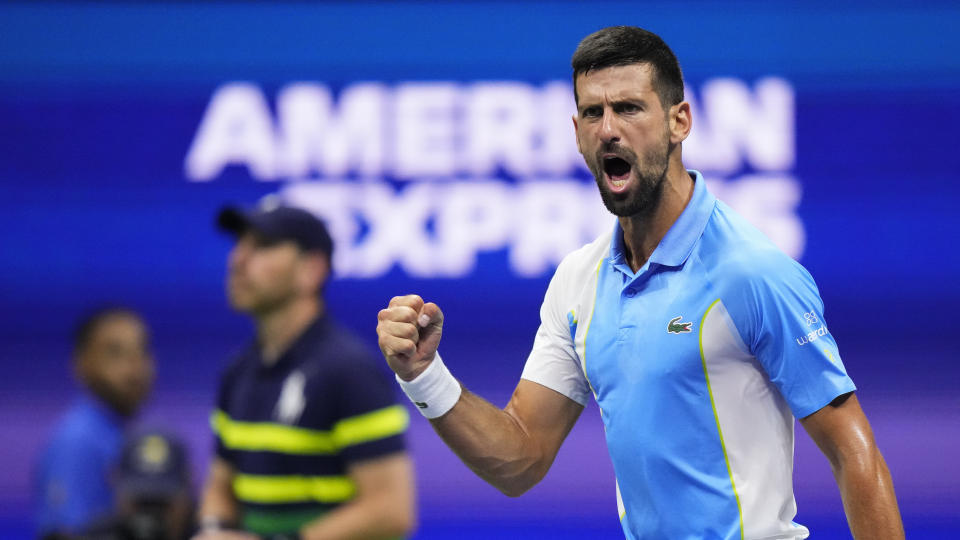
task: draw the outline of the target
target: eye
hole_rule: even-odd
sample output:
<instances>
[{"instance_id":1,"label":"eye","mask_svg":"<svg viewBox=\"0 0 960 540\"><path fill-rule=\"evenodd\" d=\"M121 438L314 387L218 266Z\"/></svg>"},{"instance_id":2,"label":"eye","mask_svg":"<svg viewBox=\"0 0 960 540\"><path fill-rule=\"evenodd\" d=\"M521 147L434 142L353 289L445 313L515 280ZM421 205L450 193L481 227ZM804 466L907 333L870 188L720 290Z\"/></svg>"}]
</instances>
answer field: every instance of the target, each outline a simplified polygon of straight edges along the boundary
<instances>
[{"instance_id":1,"label":"eye","mask_svg":"<svg viewBox=\"0 0 960 540\"><path fill-rule=\"evenodd\" d=\"M279 244L280 240L263 235L259 234L255 234L253 237L253 244L256 249L265 249L270 248Z\"/></svg>"},{"instance_id":2,"label":"eye","mask_svg":"<svg viewBox=\"0 0 960 540\"><path fill-rule=\"evenodd\" d=\"M581 116L585 118L597 118L602 116L602 108L598 106L592 106L582 109Z\"/></svg>"},{"instance_id":3,"label":"eye","mask_svg":"<svg viewBox=\"0 0 960 540\"><path fill-rule=\"evenodd\" d=\"M627 102L628 103L618 103L615 107L616 112L620 114L630 114L638 112L642 110L640 106L636 104Z\"/></svg>"}]
</instances>

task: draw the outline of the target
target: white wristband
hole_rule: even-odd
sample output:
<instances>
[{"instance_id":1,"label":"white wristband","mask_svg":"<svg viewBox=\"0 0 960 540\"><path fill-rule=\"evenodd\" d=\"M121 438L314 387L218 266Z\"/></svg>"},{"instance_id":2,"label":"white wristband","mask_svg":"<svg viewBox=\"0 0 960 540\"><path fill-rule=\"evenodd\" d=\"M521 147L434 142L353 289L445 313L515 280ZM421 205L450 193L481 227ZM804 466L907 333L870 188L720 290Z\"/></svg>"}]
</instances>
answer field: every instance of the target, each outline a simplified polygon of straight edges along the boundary
<instances>
[{"instance_id":1,"label":"white wristband","mask_svg":"<svg viewBox=\"0 0 960 540\"><path fill-rule=\"evenodd\" d=\"M200 519L200 532L205 533L221 531L225 529L223 520L215 516L205 516Z\"/></svg>"},{"instance_id":2,"label":"white wristband","mask_svg":"<svg viewBox=\"0 0 960 540\"><path fill-rule=\"evenodd\" d=\"M411 381L405 381L396 375L396 380L409 398L426 418L431 419L439 417L448 412L459 400L462 390L460 384L452 375L443 363L439 353L436 353L434 359L424 372Z\"/></svg>"}]
</instances>

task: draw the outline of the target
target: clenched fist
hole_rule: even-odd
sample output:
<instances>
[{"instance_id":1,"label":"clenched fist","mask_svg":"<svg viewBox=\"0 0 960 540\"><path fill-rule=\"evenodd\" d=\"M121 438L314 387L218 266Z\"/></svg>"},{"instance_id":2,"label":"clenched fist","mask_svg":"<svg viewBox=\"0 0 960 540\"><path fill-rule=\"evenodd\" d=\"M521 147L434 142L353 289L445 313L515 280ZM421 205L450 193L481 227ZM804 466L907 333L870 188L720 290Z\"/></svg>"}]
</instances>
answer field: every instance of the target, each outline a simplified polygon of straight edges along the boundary
<instances>
[{"instance_id":1,"label":"clenched fist","mask_svg":"<svg viewBox=\"0 0 960 540\"><path fill-rule=\"evenodd\" d=\"M390 368L402 379L406 381L413 380L428 367L435 357L442 331L443 314L435 303L424 303L423 299L416 295L393 297L387 308L379 311L377 329L379 346Z\"/></svg>"}]
</instances>

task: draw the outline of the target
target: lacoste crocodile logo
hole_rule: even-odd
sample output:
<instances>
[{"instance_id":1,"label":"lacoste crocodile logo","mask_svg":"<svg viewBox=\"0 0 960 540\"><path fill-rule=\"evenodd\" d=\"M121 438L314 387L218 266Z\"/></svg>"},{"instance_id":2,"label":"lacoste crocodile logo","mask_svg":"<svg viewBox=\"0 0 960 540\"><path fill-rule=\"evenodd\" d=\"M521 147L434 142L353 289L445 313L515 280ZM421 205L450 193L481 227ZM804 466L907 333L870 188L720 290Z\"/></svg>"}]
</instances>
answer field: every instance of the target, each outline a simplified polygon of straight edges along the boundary
<instances>
[{"instance_id":1,"label":"lacoste crocodile logo","mask_svg":"<svg viewBox=\"0 0 960 540\"><path fill-rule=\"evenodd\" d=\"M692 332L691 327L693 322L680 322L683 316L679 316L674 318L669 322L668 327L668 333L680 334L681 333L688 333Z\"/></svg>"}]
</instances>

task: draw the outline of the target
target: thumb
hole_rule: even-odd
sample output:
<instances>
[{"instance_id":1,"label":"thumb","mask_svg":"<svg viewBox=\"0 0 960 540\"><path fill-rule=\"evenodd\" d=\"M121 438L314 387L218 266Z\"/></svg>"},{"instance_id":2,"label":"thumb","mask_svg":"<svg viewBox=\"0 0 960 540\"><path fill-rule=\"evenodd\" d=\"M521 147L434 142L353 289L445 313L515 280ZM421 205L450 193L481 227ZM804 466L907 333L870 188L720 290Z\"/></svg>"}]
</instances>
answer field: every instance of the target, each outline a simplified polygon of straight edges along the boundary
<instances>
[{"instance_id":1,"label":"thumb","mask_svg":"<svg viewBox=\"0 0 960 540\"><path fill-rule=\"evenodd\" d=\"M418 318L418 326L422 329L429 331L430 330L438 330L442 328L443 320L444 319L443 314L439 307L434 303L430 302L431 303L425 303L421 309Z\"/></svg>"},{"instance_id":2,"label":"thumb","mask_svg":"<svg viewBox=\"0 0 960 540\"><path fill-rule=\"evenodd\" d=\"M443 314L437 305L433 303L426 303L421 309L417 320L420 335L417 347L418 354L424 358L428 358L432 359L437 350L442 332Z\"/></svg>"}]
</instances>

